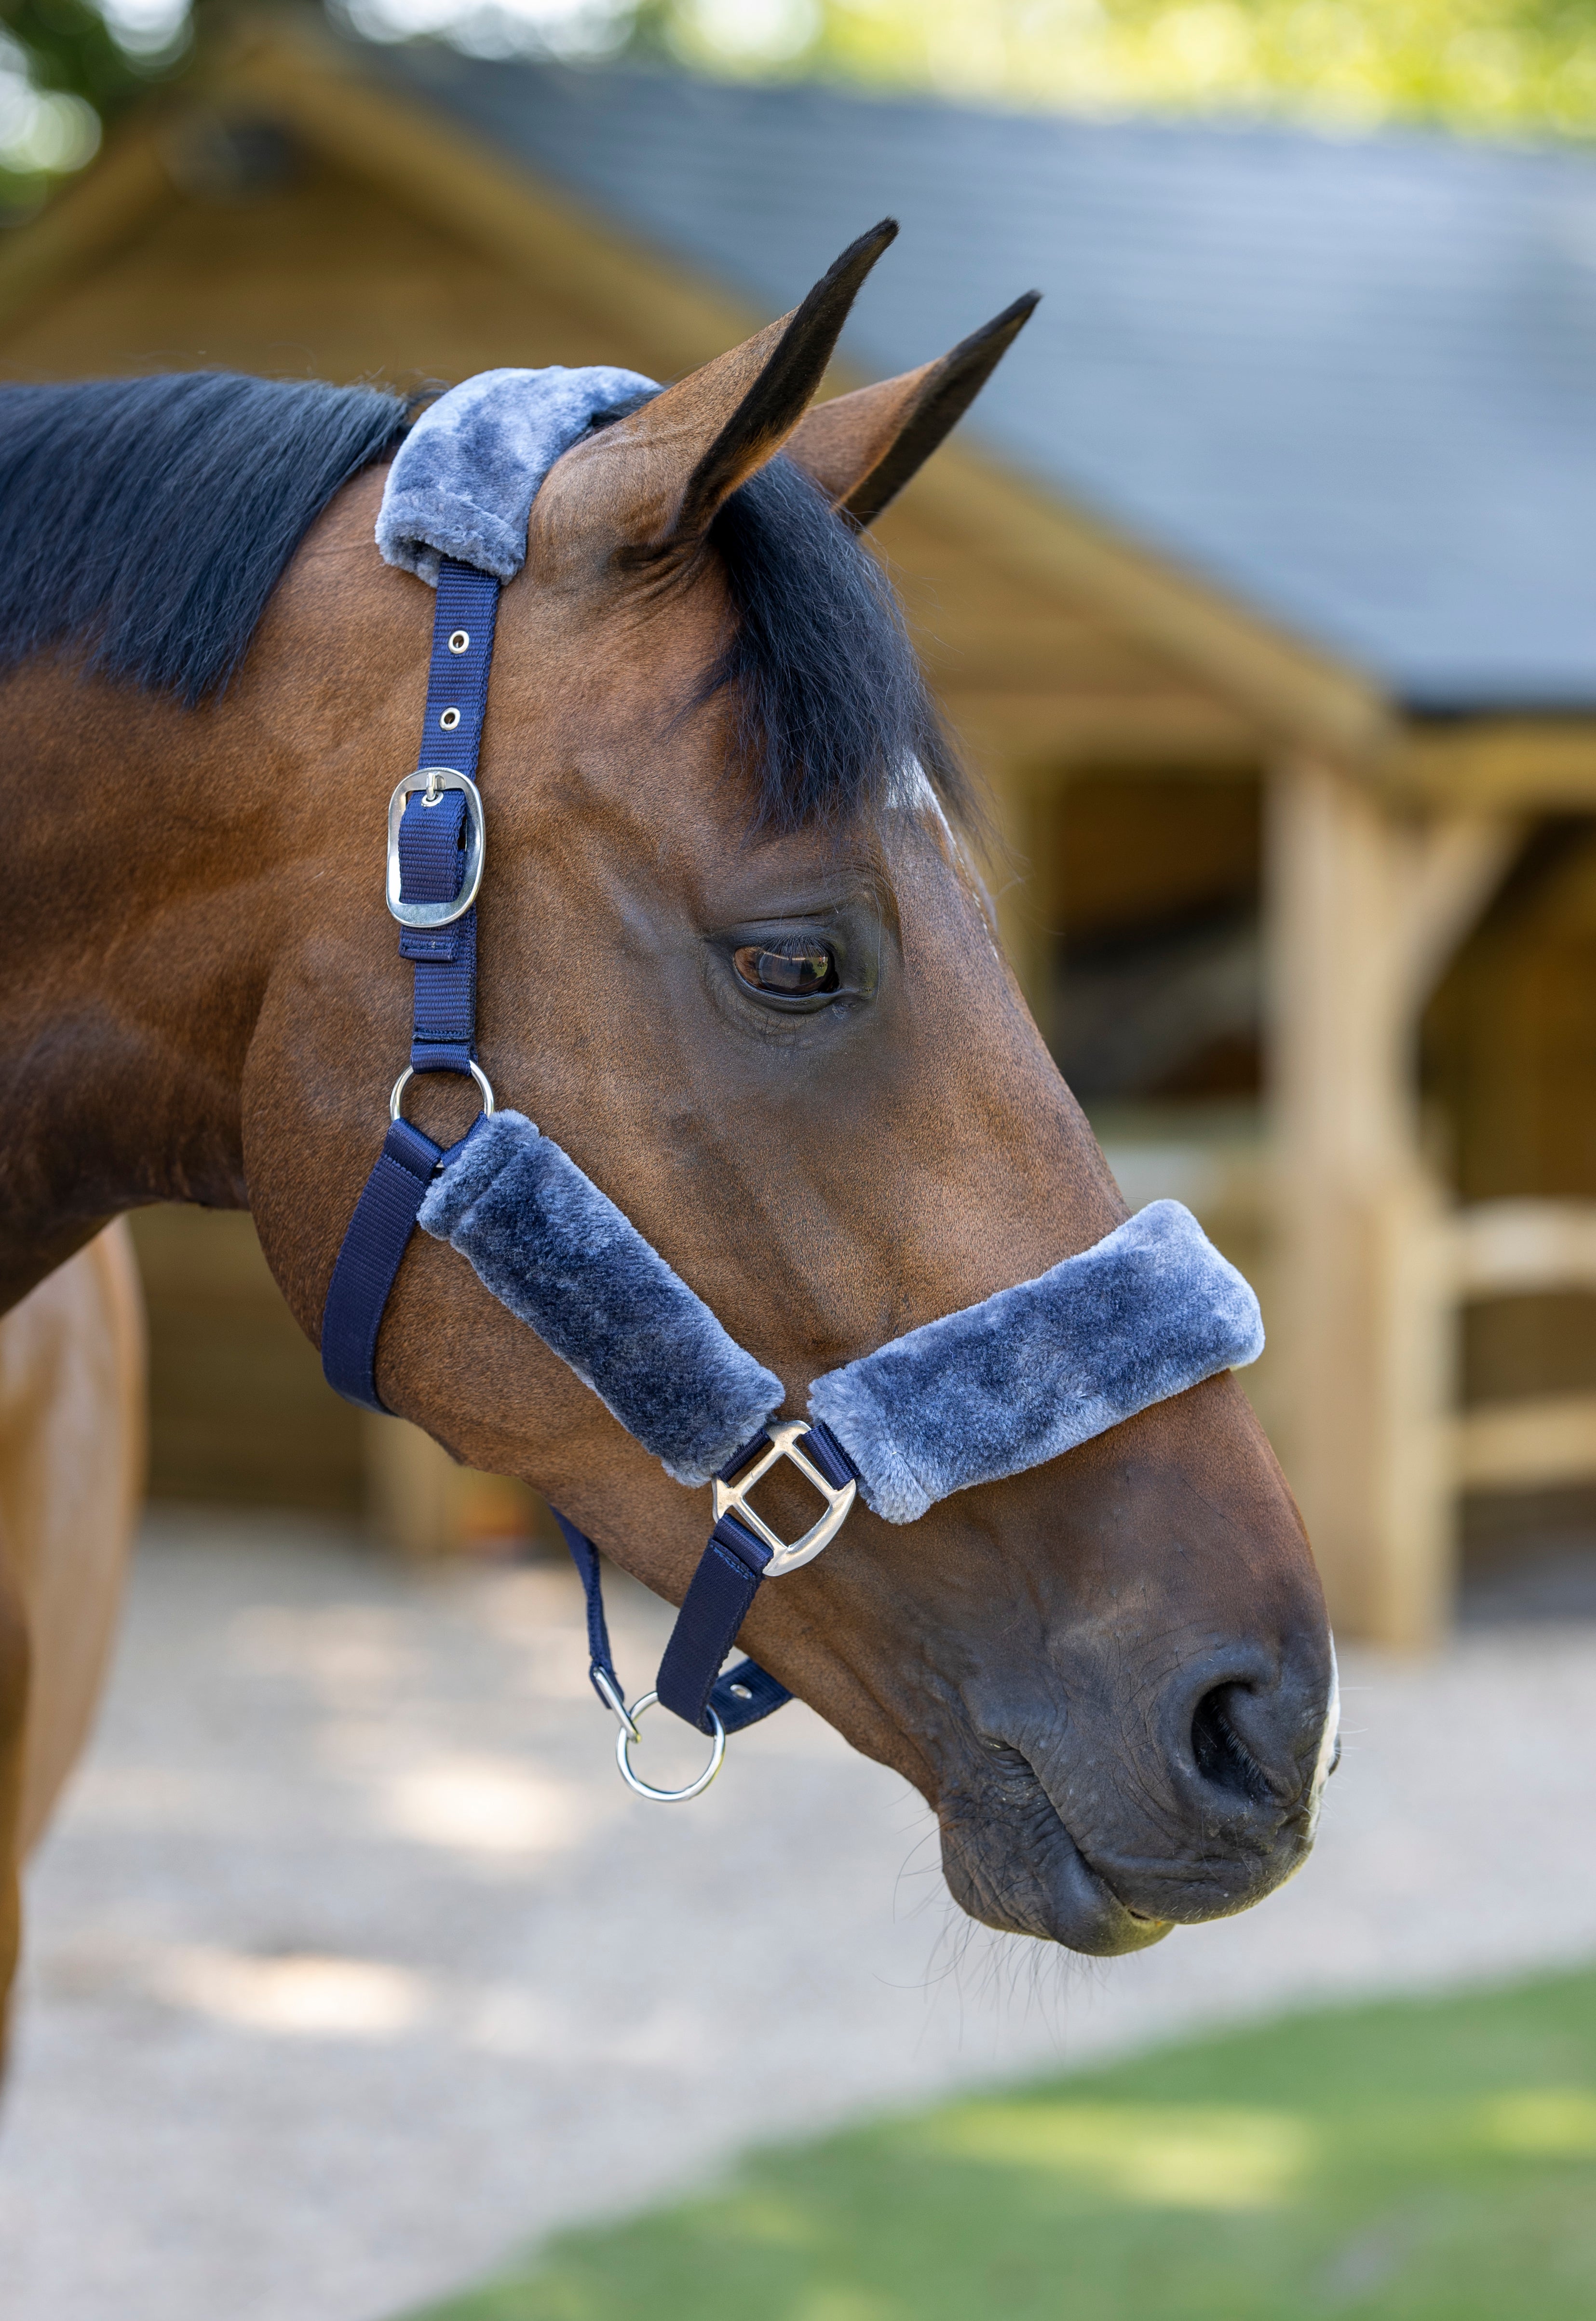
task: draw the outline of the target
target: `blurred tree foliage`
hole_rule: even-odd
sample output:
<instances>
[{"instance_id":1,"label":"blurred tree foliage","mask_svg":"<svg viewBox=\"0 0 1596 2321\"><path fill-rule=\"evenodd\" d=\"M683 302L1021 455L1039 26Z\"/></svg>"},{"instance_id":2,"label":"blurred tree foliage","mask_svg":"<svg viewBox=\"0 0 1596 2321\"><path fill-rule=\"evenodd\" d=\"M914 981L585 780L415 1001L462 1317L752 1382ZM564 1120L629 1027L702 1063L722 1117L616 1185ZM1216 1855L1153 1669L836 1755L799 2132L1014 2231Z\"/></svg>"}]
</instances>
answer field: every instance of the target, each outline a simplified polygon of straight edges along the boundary
<instances>
[{"instance_id":1,"label":"blurred tree foliage","mask_svg":"<svg viewBox=\"0 0 1596 2321\"><path fill-rule=\"evenodd\" d=\"M34 83L39 88L77 94L102 113L112 112L148 85L149 75L113 35L104 15L87 0L0 0L0 18L27 55Z\"/></svg>"},{"instance_id":2,"label":"blurred tree foliage","mask_svg":"<svg viewBox=\"0 0 1596 2321\"><path fill-rule=\"evenodd\" d=\"M96 151L104 122L186 61L192 44L188 10L177 0L140 0L120 15L88 0L0 0L0 214L26 214L57 178L84 165Z\"/></svg>"},{"instance_id":3,"label":"blurred tree foliage","mask_svg":"<svg viewBox=\"0 0 1596 2321\"><path fill-rule=\"evenodd\" d=\"M480 56L649 59L747 77L812 76L972 101L1116 112L1134 109L1284 115L1351 126L1402 119L1467 131L1588 137L1596 132L1596 0L328 0L342 24L381 41L440 37ZM25 205L94 152L100 125L152 84L181 71L194 50L194 18L184 0L0 0L0 207ZM199 0L200 22L228 8L231 0Z\"/></svg>"},{"instance_id":4,"label":"blurred tree foliage","mask_svg":"<svg viewBox=\"0 0 1596 2321\"><path fill-rule=\"evenodd\" d=\"M1474 130L1590 134L1596 130L1596 0L644 0L633 35L710 68L802 70L975 99L1092 109L1182 109L1291 115L1356 123L1398 118Z\"/></svg>"}]
</instances>

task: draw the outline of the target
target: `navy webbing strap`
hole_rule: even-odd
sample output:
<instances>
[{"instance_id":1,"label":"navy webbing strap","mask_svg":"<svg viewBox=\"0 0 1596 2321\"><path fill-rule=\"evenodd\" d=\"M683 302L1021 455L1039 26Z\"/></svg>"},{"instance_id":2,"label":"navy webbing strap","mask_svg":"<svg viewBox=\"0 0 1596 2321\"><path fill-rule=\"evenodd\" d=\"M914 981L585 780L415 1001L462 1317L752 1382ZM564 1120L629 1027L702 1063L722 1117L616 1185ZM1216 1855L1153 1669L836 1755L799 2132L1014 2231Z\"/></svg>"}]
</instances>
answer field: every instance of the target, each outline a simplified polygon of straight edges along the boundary
<instances>
[{"instance_id":1,"label":"navy webbing strap","mask_svg":"<svg viewBox=\"0 0 1596 2321\"><path fill-rule=\"evenodd\" d=\"M384 1310L441 1149L403 1120L395 1120L350 1219L334 1269L323 1313L322 1350L324 1376L340 1394L372 1410L385 1412L375 1381L376 1350ZM490 576L445 558L439 579L420 767L436 766L476 777L491 665L500 584ZM467 1071L475 1055L476 912L475 907L437 930L402 929L398 951L414 968L413 1025L410 1060L413 1071ZM464 867L464 798L456 790L426 806L420 792L409 797L399 832L402 901L448 902L459 893Z\"/></svg>"},{"instance_id":2,"label":"navy webbing strap","mask_svg":"<svg viewBox=\"0 0 1596 2321\"><path fill-rule=\"evenodd\" d=\"M420 768L440 767L476 778L487 698L500 585L493 577L446 557L440 564ZM403 929L399 951L414 965L414 1005L411 1065L418 1074L436 1069L465 1073L476 1053L476 906L438 930ZM404 901L451 901L461 889L466 804L459 792L446 793L432 806L417 795L408 800L398 839Z\"/></svg>"},{"instance_id":3,"label":"navy webbing strap","mask_svg":"<svg viewBox=\"0 0 1596 2321\"><path fill-rule=\"evenodd\" d=\"M800 1440L799 1446L825 1476L834 1488L840 1488L849 1480L858 1481L858 1470L838 1439L823 1422L815 1422Z\"/></svg>"},{"instance_id":4,"label":"navy webbing strap","mask_svg":"<svg viewBox=\"0 0 1596 2321\"><path fill-rule=\"evenodd\" d=\"M748 1659L719 1676L721 1662L730 1649L758 1582L757 1574L733 1553L739 1574L729 1573L726 1595L712 1606L702 1593L694 1628L697 1657L682 1656L681 1673L689 1695L697 1698L696 1713L688 1719L705 1734L713 1730L706 1710L712 1706L728 1735L762 1720L793 1697L776 1679ZM553 1510L585 1591L591 1681L598 1697L611 1707L625 1696L612 1653L603 1601L601 1558L592 1542L559 1513ZM662 1704L676 1707L666 1688L666 1672L712 1557L706 1549L668 1644L657 1687ZM767 1560L768 1551L737 1525L752 1556ZM610 1698L598 1680L602 1673L615 1698Z\"/></svg>"},{"instance_id":5,"label":"navy webbing strap","mask_svg":"<svg viewBox=\"0 0 1596 2321\"><path fill-rule=\"evenodd\" d=\"M655 1684L662 1705L703 1733L713 1732L707 1710L723 1660L730 1651L762 1582L771 1552L730 1513L717 1521L680 1607Z\"/></svg>"},{"instance_id":6,"label":"navy webbing strap","mask_svg":"<svg viewBox=\"0 0 1596 2321\"><path fill-rule=\"evenodd\" d=\"M376 1412L386 1413L374 1382L376 1350L382 1317L422 1201L442 1150L403 1119L391 1123L382 1151L361 1194L340 1247L324 1308L322 1342L322 1367L329 1383L344 1397Z\"/></svg>"},{"instance_id":7,"label":"navy webbing strap","mask_svg":"<svg viewBox=\"0 0 1596 2321\"><path fill-rule=\"evenodd\" d=\"M730 1511L718 1519L683 1602L655 1684L661 1704L705 1734L712 1733L712 1707L728 1734L759 1720L791 1697L775 1678L748 1660L721 1678L720 1666L733 1646L769 1566L772 1551ZM800 1438L800 1447L836 1489L857 1477L853 1463L829 1429L817 1423ZM767 1438L764 1432L738 1451L720 1473L729 1483L765 1449Z\"/></svg>"}]
</instances>

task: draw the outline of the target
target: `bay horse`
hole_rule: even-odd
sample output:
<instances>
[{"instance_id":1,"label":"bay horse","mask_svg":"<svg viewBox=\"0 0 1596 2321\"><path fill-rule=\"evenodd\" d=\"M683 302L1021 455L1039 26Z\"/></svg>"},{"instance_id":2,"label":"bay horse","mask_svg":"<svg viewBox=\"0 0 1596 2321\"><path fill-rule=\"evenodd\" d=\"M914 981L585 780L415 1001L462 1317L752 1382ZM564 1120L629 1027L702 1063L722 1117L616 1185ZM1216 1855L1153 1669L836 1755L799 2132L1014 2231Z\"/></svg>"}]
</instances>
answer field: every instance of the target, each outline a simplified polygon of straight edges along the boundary
<instances>
[{"instance_id":1,"label":"bay horse","mask_svg":"<svg viewBox=\"0 0 1596 2321\"><path fill-rule=\"evenodd\" d=\"M811 407L849 302L886 237L857 244L794 313L588 434L558 460L532 505L524 570L503 592L483 751L494 869L481 900L480 1040L496 1087L558 1141L793 1396L829 1369L1091 1247L1127 1215L1118 1187L1003 963L972 856L973 810L880 569L857 534L947 433L1025 318L1024 301L939 363ZM158 1199L248 1207L288 1305L315 1340L341 1234L386 1127L384 1100L408 1041L407 981L382 897L385 805L412 755L425 692L432 592L373 549L384 471L413 411L376 390L196 375L0 390L0 612L13 988L0 1037L0 1310L15 1304L122 1211ZM1292 1499L1248 1403L1228 1373L1153 1406L1045 1466L956 1495L903 1526L859 1511L828 1556L760 1594L740 1643L859 1749L901 1771L937 1813L948 1887L975 1918L1094 1954L1123 1952L1257 1900L1310 1849L1333 1725L1333 1657L1315 1567ZM382 1398L472 1465L527 1479L649 1588L679 1602L703 1546L704 1513L440 1242L410 1244L377 1345ZM27 1612L14 1570L0 1614L0 1730L14 1769L25 1723ZM441 1140L471 1117L463 1082L418 1081L411 1116Z\"/></svg>"}]
</instances>

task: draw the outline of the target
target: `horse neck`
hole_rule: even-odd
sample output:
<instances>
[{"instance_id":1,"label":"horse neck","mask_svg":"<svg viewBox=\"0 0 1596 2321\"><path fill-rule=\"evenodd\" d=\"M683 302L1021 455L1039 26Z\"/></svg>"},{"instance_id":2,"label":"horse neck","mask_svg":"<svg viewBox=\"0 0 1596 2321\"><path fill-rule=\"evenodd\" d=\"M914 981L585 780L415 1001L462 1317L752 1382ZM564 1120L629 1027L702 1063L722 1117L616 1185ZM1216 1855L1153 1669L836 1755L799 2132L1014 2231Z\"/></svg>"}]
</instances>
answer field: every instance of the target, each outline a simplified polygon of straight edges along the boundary
<instances>
[{"instance_id":1,"label":"horse neck","mask_svg":"<svg viewBox=\"0 0 1596 2321\"><path fill-rule=\"evenodd\" d=\"M117 1212L162 1198L248 1206L240 1116L242 1069L273 958L273 897L293 851L287 817L275 807L270 751L251 761L245 704L191 710L39 660L4 687L12 743L0 786L7 823L11 988L0 1024L0 1305L3 1311Z\"/></svg>"}]
</instances>

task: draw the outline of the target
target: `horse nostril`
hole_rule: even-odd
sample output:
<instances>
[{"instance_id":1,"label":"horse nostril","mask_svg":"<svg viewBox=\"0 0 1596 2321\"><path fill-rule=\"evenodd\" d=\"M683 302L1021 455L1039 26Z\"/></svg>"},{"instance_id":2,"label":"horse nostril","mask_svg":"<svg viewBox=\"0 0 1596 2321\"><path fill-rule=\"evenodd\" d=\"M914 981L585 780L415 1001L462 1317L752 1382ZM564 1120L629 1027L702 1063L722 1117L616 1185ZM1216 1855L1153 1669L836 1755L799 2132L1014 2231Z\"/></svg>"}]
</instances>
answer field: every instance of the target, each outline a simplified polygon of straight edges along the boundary
<instances>
[{"instance_id":1,"label":"horse nostril","mask_svg":"<svg viewBox=\"0 0 1596 2321\"><path fill-rule=\"evenodd\" d=\"M1274 1803L1274 1789L1241 1735L1229 1711L1239 1688L1223 1684L1204 1694L1193 1714L1191 1736L1192 1755L1200 1774L1211 1785L1256 1805Z\"/></svg>"}]
</instances>

